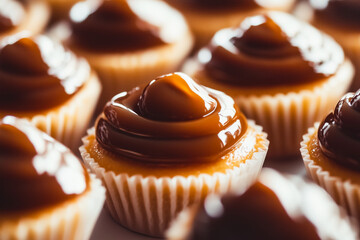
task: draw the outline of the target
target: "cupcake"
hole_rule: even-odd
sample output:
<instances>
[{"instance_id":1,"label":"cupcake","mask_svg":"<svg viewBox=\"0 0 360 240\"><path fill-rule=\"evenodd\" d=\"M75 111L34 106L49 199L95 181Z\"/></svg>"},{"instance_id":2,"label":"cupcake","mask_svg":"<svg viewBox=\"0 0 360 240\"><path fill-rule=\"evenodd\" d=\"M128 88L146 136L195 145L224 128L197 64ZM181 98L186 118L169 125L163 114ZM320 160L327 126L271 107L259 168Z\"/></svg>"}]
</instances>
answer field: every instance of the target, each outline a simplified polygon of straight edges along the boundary
<instances>
[{"instance_id":1,"label":"cupcake","mask_svg":"<svg viewBox=\"0 0 360 240\"><path fill-rule=\"evenodd\" d=\"M346 209L348 213L360 220L360 159L360 133L359 123L360 105L360 91L356 93L348 93L339 101L334 111L323 120L319 126L318 122L313 129L311 127L301 143L301 152L308 174L312 179L326 190L335 200L335 201Z\"/></svg>"},{"instance_id":2,"label":"cupcake","mask_svg":"<svg viewBox=\"0 0 360 240\"><path fill-rule=\"evenodd\" d=\"M50 15L50 11L47 4L42 0L0 0L0 39L20 32L22 31L26 31L30 34L35 35L43 31L47 24Z\"/></svg>"},{"instance_id":3,"label":"cupcake","mask_svg":"<svg viewBox=\"0 0 360 240\"><path fill-rule=\"evenodd\" d=\"M67 148L44 133L35 128L26 121L7 116L0 121L0 232L0 239L61 239L66 240L89 239L93 227L102 208L105 198L105 189L101 186L101 182L87 172L78 159Z\"/></svg>"},{"instance_id":4,"label":"cupcake","mask_svg":"<svg viewBox=\"0 0 360 240\"><path fill-rule=\"evenodd\" d=\"M101 1L88 1L75 4L70 13L70 26L61 25L54 28L50 34L55 38L62 40L64 44L79 55L86 58L99 75L103 85L103 91L100 103L101 110L110 97L120 92L127 91L160 75L176 70L190 51L192 47L192 36L183 17L176 11L163 2L156 0L139 0L135 1L121 0L105 0Z\"/></svg>"},{"instance_id":5,"label":"cupcake","mask_svg":"<svg viewBox=\"0 0 360 240\"><path fill-rule=\"evenodd\" d=\"M182 73L174 73L158 77L145 86L137 87L130 91L121 93L113 97L97 120L95 127L89 130L88 134L83 140L84 144L80 149L82 157L87 166L102 180L108 191L106 203L113 218L123 226L133 231L152 236L161 237L175 215L187 206L200 201L209 193L224 193L233 188L242 189L250 185L256 178L262 166L268 147L266 136L259 127L244 117L230 97L221 92L198 85L188 76Z\"/></svg>"},{"instance_id":6,"label":"cupcake","mask_svg":"<svg viewBox=\"0 0 360 240\"><path fill-rule=\"evenodd\" d=\"M268 133L271 144L269 151L271 157L277 158L299 154L298 145L307 128L329 111L346 91L351 82L354 72L351 62L345 57L342 49L334 40L307 24L300 21L285 13L277 12L270 12L266 14L246 18L238 28L223 29L216 34L209 45L201 49L196 56L185 64L184 71L197 80L201 84L225 92L234 98L236 102L247 117L251 118L264 127L264 131Z\"/></svg>"},{"instance_id":7,"label":"cupcake","mask_svg":"<svg viewBox=\"0 0 360 240\"><path fill-rule=\"evenodd\" d=\"M224 196L214 195L208 196L203 204L198 207L194 207L180 213L167 232L167 240L204 240L221 239L225 240L236 239L270 239L323 240L327 239L338 240L357 240L357 229L352 225L347 217L324 191L314 184L309 183L296 176L289 175L285 176L271 169L264 169L259 178L252 186L243 193L229 194Z\"/></svg>"},{"instance_id":8,"label":"cupcake","mask_svg":"<svg viewBox=\"0 0 360 240\"><path fill-rule=\"evenodd\" d=\"M77 57L71 52L65 49L45 36L27 37L22 34L3 39L0 43L0 119L6 115L12 115L27 119L37 127L74 150L79 147L81 138L84 134L94 111L101 90L101 86L96 75L90 68L86 60Z\"/></svg>"},{"instance_id":9,"label":"cupcake","mask_svg":"<svg viewBox=\"0 0 360 240\"><path fill-rule=\"evenodd\" d=\"M355 0L345 0L341 1L333 0L310 0L310 9L304 9L301 13L306 16L313 25L330 35L343 47L346 54L354 63L356 71L355 79L351 87L350 91L357 91L360 87L360 72L358 71L360 68L360 29L359 25L360 19L360 2Z\"/></svg>"},{"instance_id":10,"label":"cupcake","mask_svg":"<svg viewBox=\"0 0 360 240\"><path fill-rule=\"evenodd\" d=\"M274 0L228 0L164 0L179 10L186 18L195 36L197 46L201 47L209 42L209 41L218 30L225 28L236 26L245 18L249 16L259 14L271 10L290 11L296 0L284 0L280 1Z\"/></svg>"}]
</instances>

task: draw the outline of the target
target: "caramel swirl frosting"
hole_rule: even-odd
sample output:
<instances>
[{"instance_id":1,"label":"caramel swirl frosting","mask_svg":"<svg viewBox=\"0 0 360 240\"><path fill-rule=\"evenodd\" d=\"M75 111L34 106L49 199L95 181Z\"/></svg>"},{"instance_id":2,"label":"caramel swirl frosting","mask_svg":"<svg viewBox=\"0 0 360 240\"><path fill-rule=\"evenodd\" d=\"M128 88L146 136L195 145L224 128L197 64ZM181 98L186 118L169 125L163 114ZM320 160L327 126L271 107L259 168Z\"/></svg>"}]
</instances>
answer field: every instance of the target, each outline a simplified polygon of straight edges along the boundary
<instances>
[{"instance_id":1,"label":"caramel swirl frosting","mask_svg":"<svg viewBox=\"0 0 360 240\"><path fill-rule=\"evenodd\" d=\"M318 131L319 144L322 151L325 155L333 160L337 163L346 167L357 170L360 170L360 128L359 124L360 120L360 91L356 93L348 93L339 101L333 113L330 113L321 124Z\"/></svg>"},{"instance_id":2,"label":"caramel swirl frosting","mask_svg":"<svg viewBox=\"0 0 360 240\"><path fill-rule=\"evenodd\" d=\"M145 162L167 163L198 163L214 161L230 150L246 131L247 127L247 122L234 103L233 99L221 92L200 86L184 73L174 73L159 77L152 81L146 87L137 87L131 91L118 94L104 107L104 112L99 118L96 125L96 139L102 147L121 156Z\"/></svg>"},{"instance_id":3,"label":"caramel swirl frosting","mask_svg":"<svg viewBox=\"0 0 360 240\"><path fill-rule=\"evenodd\" d=\"M245 19L238 28L220 30L214 37L209 46L200 50L197 56L197 60L203 67L207 75L218 81L246 87L259 86L267 87L272 86L301 84L316 81L335 74L337 70L344 60L344 54L342 49L334 40L307 24L299 21L293 17L285 13L275 12L270 12L264 15L259 15Z\"/></svg>"},{"instance_id":4,"label":"caramel swirl frosting","mask_svg":"<svg viewBox=\"0 0 360 240\"><path fill-rule=\"evenodd\" d=\"M76 157L65 147L44 133L38 130L25 121L7 116L0 121L0 213L16 213L22 211L39 210L71 199L83 193L87 188L89 179L89 175Z\"/></svg>"},{"instance_id":5,"label":"caramel swirl frosting","mask_svg":"<svg viewBox=\"0 0 360 240\"><path fill-rule=\"evenodd\" d=\"M98 2L90 1L80 2L73 7L70 14L72 33L71 40L75 45L92 51L109 52L123 52L136 50L151 47L158 46L165 43L162 37L163 34L158 26L151 23L151 20L138 8L143 8L140 1L114 0L105 0Z\"/></svg>"},{"instance_id":6,"label":"caramel swirl frosting","mask_svg":"<svg viewBox=\"0 0 360 240\"><path fill-rule=\"evenodd\" d=\"M72 53L64 49L61 45L57 44L45 36L40 36L33 38L23 37L19 35L4 39L0 44L0 110L11 111L34 111L43 110L58 106L72 97L82 86L90 76L90 67L84 59L79 59Z\"/></svg>"}]
</instances>

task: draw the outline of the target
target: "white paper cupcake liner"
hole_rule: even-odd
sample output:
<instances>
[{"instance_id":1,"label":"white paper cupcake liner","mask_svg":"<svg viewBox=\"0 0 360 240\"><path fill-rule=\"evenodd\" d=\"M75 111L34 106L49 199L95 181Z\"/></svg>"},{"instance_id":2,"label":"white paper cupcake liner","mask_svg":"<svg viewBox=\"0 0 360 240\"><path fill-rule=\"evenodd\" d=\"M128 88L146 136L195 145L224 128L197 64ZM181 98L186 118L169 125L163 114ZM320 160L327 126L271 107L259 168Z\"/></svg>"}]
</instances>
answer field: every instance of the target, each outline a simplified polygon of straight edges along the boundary
<instances>
[{"instance_id":1,"label":"white paper cupcake liner","mask_svg":"<svg viewBox=\"0 0 360 240\"><path fill-rule=\"evenodd\" d=\"M277 178L281 178L286 181L291 181L290 189L294 191L292 193L300 195L304 210L308 207L307 205L312 204L314 208L318 207L317 215L313 214L310 220L318 226L328 226L325 228L317 229L321 239L344 240L353 240L358 239L358 230L357 228L346 215L345 212L336 205L329 195L317 186L304 180L298 176L292 175L285 175L283 176L278 174ZM198 206L192 206L179 213L166 232L166 239L171 240L186 240L193 226L194 220L198 211ZM274 174L274 170L264 168L262 174ZM297 201L301 200L297 197ZM336 228L336 232L332 230ZM272 176L272 179L277 179Z\"/></svg>"},{"instance_id":2,"label":"white paper cupcake liner","mask_svg":"<svg viewBox=\"0 0 360 240\"><path fill-rule=\"evenodd\" d=\"M352 80L354 70L351 63L347 60L335 76L331 77L327 82L311 90L302 90L299 92L291 92L286 94L266 95L254 96L256 95L234 97L236 102L247 117L255 120L258 124L262 125L265 132L267 132L271 145L269 151L269 157L281 157L298 155L299 152L298 147L303 135L309 127L318 121L332 109L347 90Z\"/></svg>"},{"instance_id":3,"label":"white paper cupcake liner","mask_svg":"<svg viewBox=\"0 0 360 240\"><path fill-rule=\"evenodd\" d=\"M28 120L35 126L46 133L70 148L71 150L76 151L80 145L81 139L85 132L91 119L97 103L101 90L101 85L96 75L92 74L91 78L88 81L69 101L60 107L45 113L29 117L23 117Z\"/></svg>"},{"instance_id":4,"label":"white paper cupcake liner","mask_svg":"<svg viewBox=\"0 0 360 240\"><path fill-rule=\"evenodd\" d=\"M345 208L348 213L355 218L360 222L360 185L353 183L349 180L343 181L341 178L331 174L330 172L323 170L321 166L317 165L311 158L309 152L308 146L310 141L311 136L318 130L319 123L315 123L315 127L309 129L307 134L304 135L300 150L306 169L308 174L315 182L326 190L333 198L338 204Z\"/></svg>"},{"instance_id":5,"label":"white paper cupcake liner","mask_svg":"<svg viewBox=\"0 0 360 240\"><path fill-rule=\"evenodd\" d=\"M266 155L269 142L266 138L266 134L261 132L261 128L250 123L256 130L256 134L260 134L262 147L253 154L252 158L232 169L227 170L226 173L202 174L195 176L181 177L183 176L167 177L162 177L158 178L153 176L145 177L138 175L130 176L124 173L116 175L113 171L109 171L99 166L86 150L84 146L89 144L87 139L83 138L84 145L80 149L81 154L86 164L103 182L107 190L107 206L113 218L120 224L133 231L152 236L162 237L171 220L184 208L194 203L199 202L204 199L207 194L214 193L224 193L230 190L239 191L247 187L255 180L261 169ZM89 136L94 134L94 129L88 131Z\"/></svg>"},{"instance_id":6,"label":"white paper cupcake liner","mask_svg":"<svg viewBox=\"0 0 360 240\"><path fill-rule=\"evenodd\" d=\"M58 240L87 240L90 236L97 219L102 209L103 204L105 200L105 190L100 180L96 179L94 175L91 175L90 185L90 189L83 195L71 201L57 207L44 213L32 215L23 215L19 220L0 220L0 240L12 240L41 239L45 240L49 239Z\"/></svg>"},{"instance_id":7,"label":"white paper cupcake liner","mask_svg":"<svg viewBox=\"0 0 360 240\"><path fill-rule=\"evenodd\" d=\"M19 26L18 25L15 29L0 35L0 39L1 38L13 35L20 32L25 31L29 34L31 35L35 35L39 34L44 30L48 23L50 16L50 10L48 6L44 0L31 0L33 1L28 1L28 5L25 9L26 13L25 17Z\"/></svg>"}]
</instances>

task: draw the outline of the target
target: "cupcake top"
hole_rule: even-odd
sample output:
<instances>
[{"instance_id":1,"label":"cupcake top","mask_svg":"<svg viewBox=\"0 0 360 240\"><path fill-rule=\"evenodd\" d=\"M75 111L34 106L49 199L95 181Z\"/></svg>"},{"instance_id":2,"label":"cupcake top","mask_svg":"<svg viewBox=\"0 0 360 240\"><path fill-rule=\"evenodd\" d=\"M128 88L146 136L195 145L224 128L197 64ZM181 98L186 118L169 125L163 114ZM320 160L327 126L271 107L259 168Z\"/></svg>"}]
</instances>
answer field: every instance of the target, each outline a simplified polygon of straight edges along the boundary
<instances>
[{"instance_id":1,"label":"cupcake top","mask_svg":"<svg viewBox=\"0 0 360 240\"><path fill-rule=\"evenodd\" d=\"M23 213L25 211L35 211L47 208L64 202L70 200L86 191L89 184L89 175L80 162L67 148L44 133L38 130L25 121L7 116L0 121L0 213L12 214Z\"/></svg>"},{"instance_id":2,"label":"cupcake top","mask_svg":"<svg viewBox=\"0 0 360 240\"><path fill-rule=\"evenodd\" d=\"M222 155L231 150L235 143L241 139L247 129L247 121L235 104L233 99L221 92L200 86L188 76L182 73L173 73L161 76L152 81L148 85L136 88L129 92L124 92L117 95L105 106L103 114L98 118L96 126L96 140L104 149L129 159L142 162L172 164L213 162Z\"/></svg>"},{"instance_id":3,"label":"cupcake top","mask_svg":"<svg viewBox=\"0 0 360 240\"><path fill-rule=\"evenodd\" d=\"M205 239L209 240L216 239L234 239L234 235L238 239L312 239L356 239L356 234L351 228L346 218L340 215L340 211L336 205L326 193L316 185L305 182L299 178L293 176L285 177L274 171L269 169L264 169L258 181L242 194L234 195L229 194L222 197L214 195L208 196L204 203L199 209L187 237L183 238L190 240L194 239L199 240Z\"/></svg>"},{"instance_id":4,"label":"cupcake top","mask_svg":"<svg viewBox=\"0 0 360 240\"><path fill-rule=\"evenodd\" d=\"M162 4L156 1L148 1L109 0L93 1L87 1L76 4L71 10L70 17L71 35L70 40L70 44L83 49L96 52L124 52L140 50L164 45L176 41L183 32L184 24L177 23L178 29L172 29L175 27L164 22L164 16L158 16L168 13ZM168 17L177 19L176 14L171 13Z\"/></svg>"},{"instance_id":5,"label":"cupcake top","mask_svg":"<svg viewBox=\"0 0 360 240\"><path fill-rule=\"evenodd\" d=\"M210 44L206 47L200 50L196 57L196 60L205 74L216 81L229 84L245 87L270 87L303 84L322 80L335 74L344 61L344 54L342 48L329 36L325 35L306 23L300 21L288 14L279 12L269 12L269 13L246 18L239 27L235 28L223 29L216 33Z\"/></svg>"},{"instance_id":6,"label":"cupcake top","mask_svg":"<svg viewBox=\"0 0 360 240\"><path fill-rule=\"evenodd\" d=\"M55 107L60 105L72 97L83 85L90 76L90 68L87 62L83 59L79 59L72 53L48 38L44 36L30 37L24 37L20 34L1 40L0 45L0 111L8 111L13 112L20 111L24 112L31 111L40 111Z\"/></svg>"},{"instance_id":7,"label":"cupcake top","mask_svg":"<svg viewBox=\"0 0 360 240\"><path fill-rule=\"evenodd\" d=\"M346 94L337 104L335 110L326 117L322 122L319 127L318 133L319 145L323 154L328 157L336 163L353 170L360 171L360 128L359 124L360 118L360 90L359 92Z\"/></svg>"},{"instance_id":8,"label":"cupcake top","mask_svg":"<svg viewBox=\"0 0 360 240\"><path fill-rule=\"evenodd\" d=\"M315 16L316 20L321 20L345 30L360 30L359 21L360 23L360 2L357 0L341 0L343 1L335 0L310 0L310 4L315 10Z\"/></svg>"},{"instance_id":9,"label":"cupcake top","mask_svg":"<svg viewBox=\"0 0 360 240\"><path fill-rule=\"evenodd\" d=\"M24 7L19 1L13 0L4 0L0 1L0 35L9 31L20 25L25 15L25 11Z\"/></svg>"}]
</instances>

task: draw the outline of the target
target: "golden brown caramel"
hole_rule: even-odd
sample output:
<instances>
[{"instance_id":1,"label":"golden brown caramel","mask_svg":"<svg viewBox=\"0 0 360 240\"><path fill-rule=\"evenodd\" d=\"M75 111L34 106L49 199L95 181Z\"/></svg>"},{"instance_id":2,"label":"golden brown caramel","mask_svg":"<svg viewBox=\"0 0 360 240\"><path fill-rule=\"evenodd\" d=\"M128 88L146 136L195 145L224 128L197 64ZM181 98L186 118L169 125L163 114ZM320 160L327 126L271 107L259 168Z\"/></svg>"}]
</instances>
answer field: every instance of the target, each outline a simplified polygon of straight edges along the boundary
<instances>
[{"instance_id":1,"label":"golden brown caramel","mask_svg":"<svg viewBox=\"0 0 360 240\"><path fill-rule=\"evenodd\" d=\"M21 37L20 35L7 38L2 41L0 45L0 109L7 111L35 111L48 109L60 105L69 99L79 90L90 75L90 68L86 61L78 58L70 52L65 50L62 46L55 43L45 36L40 36L33 38Z\"/></svg>"},{"instance_id":2,"label":"golden brown caramel","mask_svg":"<svg viewBox=\"0 0 360 240\"><path fill-rule=\"evenodd\" d=\"M205 73L211 78L221 82L247 87L269 87L310 83L315 81L319 81L336 73L337 70L344 60L344 54L340 46L330 38L324 35L312 27L299 21L286 13L274 12L269 13L248 18L237 28L220 30L214 37L209 46L200 50L197 56L197 60L203 67Z\"/></svg>"},{"instance_id":3,"label":"golden brown caramel","mask_svg":"<svg viewBox=\"0 0 360 240\"><path fill-rule=\"evenodd\" d=\"M24 8L20 2L15 0L1 0L0 3L0 34L4 32L8 31L19 25L22 20L23 20L24 16L25 13Z\"/></svg>"},{"instance_id":4,"label":"golden brown caramel","mask_svg":"<svg viewBox=\"0 0 360 240\"><path fill-rule=\"evenodd\" d=\"M312 6L315 10L315 16L316 20L320 20L333 25L340 27L344 30L360 30L360 24L359 26L360 18L360 2L357 0L344 0L340 1L336 0L311 0L310 2Z\"/></svg>"},{"instance_id":5,"label":"golden brown caramel","mask_svg":"<svg viewBox=\"0 0 360 240\"><path fill-rule=\"evenodd\" d=\"M85 192L88 186L89 176L79 161L68 149L26 122L17 119L13 117L6 117L0 121L0 213L15 213L21 211L27 211L38 210L65 202Z\"/></svg>"},{"instance_id":6,"label":"golden brown caramel","mask_svg":"<svg viewBox=\"0 0 360 240\"><path fill-rule=\"evenodd\" d=\"M234 239L250 239L254 240L273 239L292 239L300 240L304 239L315 240L321 240L313 223L308 217L315 213L306 211L315 209L317 205L310 201L305 202L296 194L291 196L294 186L286 184L283 181L279 182L277 178L269 178L267 182L263 180L257 182L241 195L226 195L221 198L217 196L208 197L195 218L192 230L186 239L192 240ZM316 198L309 195L310 190L303 192L305 198ZM310 204L310 206L302 206L302 204ZM278 183L278 187L273 184Z\"/></svg>"},{"instance_id":7,"label":"golden brown caramel","mask_svg":"<svg viewBox=\"0 0 360 240\"><path fill-rule=\"evenodd\" d=\"M139 110L142 115L147 118L160 121L186 121L201 118L212 113L215 109L217 105L215 99L211 98L208 93L192 81L186 76L182 74L172 74L163 76L149 83L149 84L144 90L139 101Z\"/></svg>"},{"instance_id":8,"label":"golden brown caramel","mask_svg":"<svg viewBox=\"0 0 360 240\"><path fill-rule=\"evenodd\" d=\"M147 86L135 88L131 91L118 94L105 106L103 114L99 117L96 127L96 138L99 144L107 150L128 158L145 162L154 162L170 164L188 163L192 162L197 163L215 161L232 148L235 143L239 141L247 129L246 119L239 111L234 102L230 97L220 92L200 86L184 73L174 73L159 77L152 81Z\"/></svg>"},{"instance_id":9,"label":"golden brown caramel","mask_svg":"<svg viewBox=\"0 0 360 240\"><path fill-rule=\"evenodd\" d=\"M134 12L132 7L127 0L104 0L97 4L92 1L83 2L79 3L73 7L70 13L72 33L71 40L77 47L84 48L91 51L108 52L122 52L138 50L165 44L160 35L160 28L141 18L141 14Z\"/></svg>"}]
</instances>

